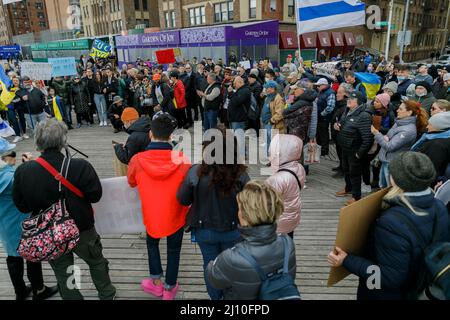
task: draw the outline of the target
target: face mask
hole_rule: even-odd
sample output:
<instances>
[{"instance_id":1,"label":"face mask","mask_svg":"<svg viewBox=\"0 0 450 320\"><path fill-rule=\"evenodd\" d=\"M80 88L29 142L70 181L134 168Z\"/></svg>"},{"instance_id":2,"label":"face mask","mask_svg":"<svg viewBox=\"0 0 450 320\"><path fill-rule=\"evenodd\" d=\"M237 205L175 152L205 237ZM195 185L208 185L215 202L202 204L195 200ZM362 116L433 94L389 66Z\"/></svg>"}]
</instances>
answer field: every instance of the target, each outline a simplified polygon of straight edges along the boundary
<instances>
[{"instance_id":1,"label":"face mask","mask_svg":"<svg viewBox=\"0 0 450 320\"><path fill-rule=\"evenodd\" d=\"M403 82L406 78L407 77L401 76L397 76L397 78L399 82Z\"/></svg>"},{"instance_id":2,"label":"face mask","mask_svg":"<svg viewBox=\"0 0 450 320\"><path fill-rule=\"evenodd\" d=\"M265 78L265 81L266 83L272 79L269 78Z\"/></svg>"},{"instance_id":3,"label":"face mask","mask_svg":"<svg viewBox=\"0 0 450 320\"><path fill-rule=\"evenodd\" d=\"M426 93L424 92L420 92L422 93L417 93L415 94L419 97L423 97L426 96Z\"/></svg>"}]
</instances>

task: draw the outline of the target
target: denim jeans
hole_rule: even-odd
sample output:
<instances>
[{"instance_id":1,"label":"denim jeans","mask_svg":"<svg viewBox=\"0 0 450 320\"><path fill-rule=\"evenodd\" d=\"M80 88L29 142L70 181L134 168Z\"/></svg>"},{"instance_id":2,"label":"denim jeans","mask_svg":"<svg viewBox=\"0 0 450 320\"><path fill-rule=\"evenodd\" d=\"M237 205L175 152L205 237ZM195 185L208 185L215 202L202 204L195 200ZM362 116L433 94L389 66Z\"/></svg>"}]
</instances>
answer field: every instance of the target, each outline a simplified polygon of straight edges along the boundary
<instances>
[{"instance_id":1,"label":"denim jeans","mask_svg":"<svg viewBox=\"0 0 450 320\"><path fill-rule=\"evenodd\" d=\"M272 125L269 123L264 125L264 129L266 130L266 148L267 154L269 157L270 142L271 144L272 136Z\"/></svg>"},{"instance_id":2,"label":"denim jeans","mask_svg":"<svg viewBox=\"0 0 450 320\"><path fill-rule=\"evenodd\" d=\"M97 109L98 117L100 122L106 122L107 120L106 100L104 95L102 94L95 94L94 97L94 101Z\"/></svg>"},{"instance_id":3,"label":"denim jeans","mask_svg":"<svg viewBox=\"0 0 450 320\"><path fill-rule=\"evenodd\" d=\"M181 249L184 232L184 228L182 228L167 238L167 264L165 280L165 289L171 289L176 286L177 282ZM159 245L160 239L153 238L149 235L147 235L147 245L150 274L150 279L161 279L163 275Z\"/></svg>"},{"instance_id":4,"label":"denim jeans","mask_svg":"<svg viewBox=\"0 0 450 320\"><path fill-rule=\"evenodd\" d=\"M195 234L196 240L199 246L202 253L203 258L203 262L205 282L207 289L209 295L212 300L219 300L223 299L223 292L214 288L208 283L206 275L206 270L208 265L210 261L214 261L222 252L228 249L233 247L238 241L240 237L240 233L237 229L232 231L226 232L220 232L210 229L206 229L200 228L192 230Z\"/></svg>"},{"instance_id":5,"label":"denim jeans","mask_svg":"<svg viewBox=\"0 0 450 320\"><path fill-rule=\"evenodd\" d=\"M206 110L208 111L204 111L204 121L203 123L204 131L208 131L207 130L216 128L217 126L218 111L216 110Z\"/></svg>"},{"instance_id":6,"label":"denim jeans","mask_svg":"<svg viewBox=\"0 0 450 320\"><path fill-rule=\"evenodd\" d=\"M389 163L385 162L382 162L381 168L380 172L379 183L380 188L386 188L390 186L390 178L389 167Z\"/></svg>"},{"instance_id":7,"label":"denim jeans","mask_svg":"<svg viewBox=\"0 0 450 320\"><path fill-rule=\"evenodd\" d=\"M12 127L14 131L16 136L19 137L21 134L21 132L15 109L9 109L8 107L7 111L7 115L10 126Z\"/></svg>"},{"instance_id":8,"label":"denim jeans","mask_svg":"<svg viewBox=\"0 0 450 320\"><path fill-rule=\"evenodd\" d=\"M245 144L245 136L246 122L230 122L231 128L234 132L237 139L239 155L239 159L245 160L246 153L244 152L246 151Z\"/></svg>"},{"instance_id":9,"label":"denim jeans","mask_svg":"<svg viewBox=\"0 0 450 320\"><path fill-rule=\"evenodd\" d=\"M25 114L25 119L28 127L31 128L33 133L34 133L34 129L38 123L46 121L47 117L44 111L43 113L39 114Z\"/></svg>"}]
</instances>

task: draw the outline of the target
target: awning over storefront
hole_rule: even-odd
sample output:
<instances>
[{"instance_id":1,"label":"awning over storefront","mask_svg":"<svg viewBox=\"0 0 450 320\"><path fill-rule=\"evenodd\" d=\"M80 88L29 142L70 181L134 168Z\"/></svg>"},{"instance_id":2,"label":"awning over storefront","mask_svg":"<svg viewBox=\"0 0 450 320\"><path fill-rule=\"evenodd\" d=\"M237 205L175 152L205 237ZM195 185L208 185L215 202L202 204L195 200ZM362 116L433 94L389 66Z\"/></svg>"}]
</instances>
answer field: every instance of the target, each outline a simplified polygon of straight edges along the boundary
<instances>
[{"instance_id":1,"label":"awning over storefront","mask_svg":"<svg viewBox=\"0 0 450 320\"><path fill-rule=\"evenodd\" d=\"M345 41L345 45L348 47L354 47L356 45L356 41L354 36L353 33L347 32L345 32L344 35Z\"/></svg>"},{"instance_id":2,"label":"awning over storefront","mask_svg":"<svg viewBox=\"0 0 450 320\"><path fill-rule=\"evenodd\" d=\"M330 36L328 32L318 32L318 36L320 47L325 48L331 47L331 43Z\"/></svg>"},{"instance_id":3,"label":"awning over storefront","mask_svg":"<svg viewBox=\"0 0 450 320\"><path fill-rule=\"evenodd\" d=\"M296 32L280 31L280 36L279 34L280 40L280 49L297 49L298 47L298 38Z\"/></svg>"},{"instance_id":4,"label":"awning over storefront","mask_svg":"<svg viewBox=\"0 0 450 320\"><path fill-rule=\"evenodd\" d=\"M316 48L317 46L317 37L316 33L306 33L308 34L303 34L301 37L301 48Z\"/></svg>"},{"instance_id":5,"label":"awning over storefront","mask_svg":"<svg viewBox=\"0 0 450 320\"><path fill-rule=\"evenodd\" d=\"M343 47L345 45L344 40L343 34L340 32L332 32L332 43L333 47Z\"/></svg>"}]
</instances>

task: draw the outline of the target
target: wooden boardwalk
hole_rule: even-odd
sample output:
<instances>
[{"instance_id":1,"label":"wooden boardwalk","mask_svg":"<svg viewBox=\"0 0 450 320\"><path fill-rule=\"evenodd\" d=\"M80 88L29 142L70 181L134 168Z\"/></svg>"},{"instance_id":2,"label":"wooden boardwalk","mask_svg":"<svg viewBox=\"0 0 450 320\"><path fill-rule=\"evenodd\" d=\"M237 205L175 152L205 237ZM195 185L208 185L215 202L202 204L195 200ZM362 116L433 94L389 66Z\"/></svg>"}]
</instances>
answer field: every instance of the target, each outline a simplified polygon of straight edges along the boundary
<instances>
[{"instance_id":1,"label":"wooden boardwalk","mask_svg":"<svg viewBox=\"0 0 450 320\"><path fill-rule=\"evenodd\" d=\"M334 193L343 186L343 181L331 178L331 169L337 162L330 160L323 160L322 164L311 167L306 189L302 195L303 206L301 223L295 233L297 260L297 275L296 280L304 300L350 300L356 298L357 277L352 276L331 288L326 287L329 270L326 260L327 254L333 247L340 208L346 200L334 197ZM110 261L110 272L112 280L117 289L117 299L138 299L153 300L150 296L140 289L140 281L149 275L146 244L137 234L103 236L104 255ZM113 176L112 162L113 152L111 145L111 140L126 141L126 134L122 133L114 135L111 128L100 128L96 126L91 128L84 127L70 132L69 143L88 155L100 178L108 178ZM191 243L189 235L186 235L183 243L180 266L179 280L181 289L177 299L208 299L203 277L202 258L199 247ZM5 254L0 244L0 299L14 299L14 294L6 266ZM82 292L86 299L97 299L95 288L90 279L88 267L79 259L75 261L82 269ZM32 140L28 140L19 143L17 150L18 154L35 150ZM52 271L47 263L43 263L46 284L52 285L56 282ZM252 165L250 169L250 176L255 179L265 179L260 173L268 168ZM165 240L161 244L163 266L165 269Z\"/></svg>"}]
</instances>

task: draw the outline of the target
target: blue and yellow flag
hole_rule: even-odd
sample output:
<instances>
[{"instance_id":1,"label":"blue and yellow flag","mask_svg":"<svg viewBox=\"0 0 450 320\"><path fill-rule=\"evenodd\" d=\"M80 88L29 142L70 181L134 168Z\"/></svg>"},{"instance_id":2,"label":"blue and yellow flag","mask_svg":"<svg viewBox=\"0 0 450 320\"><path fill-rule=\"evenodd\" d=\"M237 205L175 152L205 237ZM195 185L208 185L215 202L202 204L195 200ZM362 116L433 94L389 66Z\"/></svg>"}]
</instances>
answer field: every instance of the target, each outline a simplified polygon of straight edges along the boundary
<instances>
[{"instance_id":1,"label":"blue and yellow flag","mask_svg":"<svg viewBox=\"0 0 450 320\"><path fill-rule=\"evenodd\" d=\"M92 48L90 54L91 57L96 58L106 58L110 55L111 47L110 45L98 39L95 39L93 43Z\"/></svg>"},{"instance_id":2,"label":"blue and yellow flag","mask_svg":"<svg viewBox=\"0 0 450 320\"><path fill-rule=\"evenodd\" d=\"M8 76L7 76L5 71L3 67L0 65L0 85L1 89L0 100L0 110L5 110L6 107L11 103L15 96L15 92L11 89L12 83Z\"/></svg>"},{"instance_id":3,"label":"blue and yellow flag","mask_svg":"<svg viewBox=\"0 0 450 320\"><path fill-rule=\"evenodd\" d=\"M53 108L53 113L57 121L63 121L62 112L61 100L59 96L57 96L53 98L53 104L52 102Z\"/></svg>"},{"instance_id":4,"label":"blue and yellow flag","mask_svg":"<svg viewBox=\"0 0 450 320\"><path fill-rule=\"evenodd\" d=\"M367 98L369 100L374 100L377 94L381 88L381 80L378 76L378 75L371 73L355 73L357 79L360 80L365 89Z\"/></svg>"}]
</instances>

